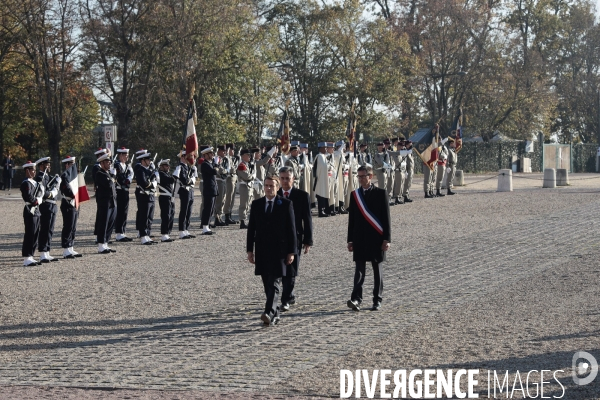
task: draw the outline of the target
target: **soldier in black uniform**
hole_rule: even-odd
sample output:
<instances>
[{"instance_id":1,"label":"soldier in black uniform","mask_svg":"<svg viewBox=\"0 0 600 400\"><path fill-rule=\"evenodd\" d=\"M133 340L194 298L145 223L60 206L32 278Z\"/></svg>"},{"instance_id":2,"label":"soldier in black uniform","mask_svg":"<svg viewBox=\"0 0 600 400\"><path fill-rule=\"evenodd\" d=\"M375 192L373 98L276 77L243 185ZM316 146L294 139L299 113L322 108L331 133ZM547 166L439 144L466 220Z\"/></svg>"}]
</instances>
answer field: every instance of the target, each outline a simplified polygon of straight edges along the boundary
<instances>
[{"instance_id":1,"label":"soldier in black uniform","mask_svg":"<svg viewBox=\"0 0 600 400\"><path fill-rule=\"evenodd\" d=\"M128 164L129 153L129 149L122 147L117 150L117 161L115 162L113 171L116 177L117 203L117 212L115 224L116 240L119 242L129 242L133 240L125 235L125 231L127 220L129 204L129 189L134 176L133 168Z\"/></svg>"},{"instance_id":2,"label":"soldier in black uniform","mask_svg":"<svg viewBox=\"0 0 600 400\"><path fill-rule=\"evenodd\" d=\"M180 184L178 192L180 200L179 227L179 235L180 239L190 239L196 237L188 232L194 199L194 186L197 175L197 169L195 165L195 160L193 156L188 159L185 151L181 151L180 156L180 163L175 169L173 176L178 179Z\"/></svg>"},{"instance_id":3,"label":"soldier in black uniform","mask_svg":"<svg viewBox=\"0 0 600 400\"><path fill-rule=\"evenodd\" d=\"M215 199L218 195L218 191L216 179L217 171L213 162L214 156L214 151L212 147L209 147L201 151L201 153L205 160L201 165L201 171L203 183L202 195L203 199L203 209L201 219L201 223L203 230L202 235L211 235L215 233L210 230L209 223L210 219L214 212L215 203Z\"/></svg>"},{"instance_id":4,"label":"soldier in black uniform","mask_svg":"<svg viewBox=\"0 0 600 400\"><path fill-rule=\"evenodd\" d=\"M95 157L96 155L97 161L92 168L92 177L94 189L95 193L97 189L96 180L96 173L101 169L100 164L98 160L104 155L108 153L108 149L100 148L94 153ZM96 214L96 218L94 228L94 236L97 236L97 230L99 214Z\"/></svg>"},{"instance_id":5,"label":"soldier in black uniform","mask_svg":"<svg viewBox=\"0 0 600 400\"><path fill-rule=\"evenodd\" d=\"M74 166L76 158L68 156L61 161L65 169L61 177L60 190L62 197L60 208L63 220L63 226L61 238L61 243L63 250L63 257L67 259L71 259L82 256L78 253L73 249L78 214L75 189L70 184L71 180L77 182L77 170Z\"/></svg>"},{"instance_id":6,"label":"soldier in black uniform","mask_svg":"<svg viewBox=\"0 0 600 400\"><path fill-rule=\"evenodd\" d=\"M97 218L97 233L98 253L103 254L115 253L116 251L108 247L109 241L114 229L116 214L116 190L114 177L110 175L109 171L111 163L110 154L107 153L98 158L100 168L96 174L95 184L96 188Z\"/></svg>"},{"instance_id":7,"label":"soldier in black uniform","mask_svg":"<svg viewBox=\"0 0 600 400\"><path fill-rule=\"evenodd\" d=\"M40 217L40 229L38 245L38 250L40 253L40 261L43 263L48 263L52 261L58 261L58 259L50 256L51 242L53 234L56 217L58 210L56 203L56 198L58 194L58 186L61 180L59 176L50 177L50 157L45 157L36 161L38 171L35 180L41 183L44 189L43 202L39 205Z\"/></svg>"},{"instance_id":8,"label":"soldier in black uniform","mask_svg":"<svg viewBox=\"0 0 600 400\"><path fill-rule=\"evenodd\" d=\"M151 153L146 153L138 156L137 158L140 162L139 166L135 171L135 177L137 185L135 193L137 203L136 224L136 228L141 239L141 244L147 245L158 243L150 239L153 218L154 214L155 198L155 194L157 186L158 172L150 168L151 162Z\"/></svg>"},{"instance_id":9,"label":"soldier in black uniform","mask_svg":"<svg viewBox=\"0 0 600 400\"><path fill-rule=\"evenodd\" d=\"M28 161L23 167L26 178L21 184L20 188L23 200L25 201L25 206L23 212L25 231L22 248L22 256L25 257L24 262L24 266L30 266L41 265L41 263L36 262L33 257L38 243L39 230L40 226L40 218L39 205L42 201L43 193L43 188L33 179L36 175L35 168L35 163Z\"/></svg>"},{"instance_id":10,"label":"soldier in black uniform","mask_svg":"<svg viewBox=\"0 0 600 400\"><path fill-rule=\"evenodd\" d=\"M173 227L175 210L174 197L175 178L169 174L170 164L170 159L166 159L159 162L159 175L158 179L159 201L161 216L161 242L172 242L173 240L170 236Z\"/></svg>"}]
</instances>

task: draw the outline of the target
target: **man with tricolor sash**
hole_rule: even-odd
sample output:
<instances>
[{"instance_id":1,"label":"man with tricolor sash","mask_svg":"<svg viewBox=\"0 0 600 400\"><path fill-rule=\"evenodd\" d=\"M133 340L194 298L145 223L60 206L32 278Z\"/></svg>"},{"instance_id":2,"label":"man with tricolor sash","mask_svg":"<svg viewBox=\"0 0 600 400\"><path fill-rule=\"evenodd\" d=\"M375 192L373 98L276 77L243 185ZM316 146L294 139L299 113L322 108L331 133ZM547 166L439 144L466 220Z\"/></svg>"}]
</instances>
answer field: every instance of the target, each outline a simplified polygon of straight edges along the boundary
<instances>
[{"instance_id":1,"label":"man with tricolor sash","mask_svg":"<svg viewBox=\"0 0 600 400\"><path fill-rule=\"evenodd\" d=\"M371 182L373 175L372 166L362 166L357 169L360 187L352 192L352 196L350 200L347 245L349 251L353 253L353 258L355 265L354 285L351 298L347 303L348 307L359 312L363 297L363 287L366 269L366 262L370 261L373 269L374 279L373 302L372 311L380 310L383 290L383 282L381 270L381 263L385 261L386 253L390 248L391 232L389 202L386 190L375 187Z\"/></svg>"}]
</instances>

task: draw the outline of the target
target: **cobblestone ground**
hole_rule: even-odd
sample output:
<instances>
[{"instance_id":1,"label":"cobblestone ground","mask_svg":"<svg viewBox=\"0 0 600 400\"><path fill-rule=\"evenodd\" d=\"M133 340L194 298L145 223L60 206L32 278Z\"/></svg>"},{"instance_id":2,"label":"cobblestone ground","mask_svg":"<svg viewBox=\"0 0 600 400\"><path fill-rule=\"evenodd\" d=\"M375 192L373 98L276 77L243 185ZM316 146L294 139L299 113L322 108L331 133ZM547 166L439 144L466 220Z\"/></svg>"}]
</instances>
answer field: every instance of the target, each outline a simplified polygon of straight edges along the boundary
<instances>
[{"instance_id":1,"label":"cobblestone ground","mask_svg":"<svg viewBox=\"0 0 600 400\"><path fill-rule=\"evenodd\" d=\"M600 360L600 291L597 284L600 271L598 229L600 175L572 174L570 187L543 190L541 174L515 175L513 193L495 193L497 182L493 175L466 176L466 187L457 188L458 196L423 200L422 183L417 177L412 190L413 203L392 207L392 247L384 271L385 293L381 312L353 312L345 306L351 290L353 271L350 253L345 250L346 217L315 219L315 246L302 260L297 286L298 302L276 327L262 328L259 318L264 301L259 278L245 259L245 232L231 226L219 229L217 235L147 247L137 244L114 244L116 254L98 255L91 235L95 206L94 201L82 204L76 247L85 257L29 268L21 267L22 204L15 193L1 195L0 289L0 398L236 398L339 397L340 369L475 368L514 372L535 369L563 370L566 398L600 398L600 377L586 387L576 387L570 377L573 352L584 349ZM53 244L58 247L62 224L59 215ZM192 231L200 232L196 200ZM135 201L132 195L129 226L134 226ZM367 274L365 294L371 293L372 275ZM551 395L560 396L560 387L550 386ZM60 248L50 252L58 257ZM481 385L482 398L488 394Z\"/></svg>"}]
</instances>

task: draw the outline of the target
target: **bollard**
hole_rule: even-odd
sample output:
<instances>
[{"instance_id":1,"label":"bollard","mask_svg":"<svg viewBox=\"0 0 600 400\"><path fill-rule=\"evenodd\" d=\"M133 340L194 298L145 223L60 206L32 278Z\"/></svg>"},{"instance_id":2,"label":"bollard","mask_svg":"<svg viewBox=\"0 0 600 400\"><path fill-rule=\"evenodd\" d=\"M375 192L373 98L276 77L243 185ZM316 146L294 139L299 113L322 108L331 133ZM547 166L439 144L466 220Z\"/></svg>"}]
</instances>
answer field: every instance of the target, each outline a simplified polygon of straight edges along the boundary
<instances>
[{"instance_id":1,"label":"bollard","mask_svg":"<svg viewBox=\"0 0 600 400\"><path fill-rule=\"evenodd\" d=\"M556 170L553 168L546 168L544 171L543 188L556 188Z\"/></svg>"},{"instance_id":2,"label":"bollard","mask_svg":"<svg viewBox=\"0 0 600 400\"><path fill-rule=\"evenodd\" d=\"M464 177L463 170L456 170L455 174L454 183L453 181L454 186L464 186Z\"/></svg>"},{"instance_id":3,"label":"bollard","mask_svg":"<svg viewBox=\"0 0 600 400\"><path fill-rule=\"evenodd\" d=\"M510 169L503 169L499 171L498 182L498 186L497 191L500 192L513 191L512 180L512 170Z\"/></svg>"},{"instance_id":4,"label":"bollard","mask_svg":"<svg viewBox=\"0 0 600 400\"><path fill-rule=\"evenodd\" d=\"M557 169L556 172L556 186L567 186L569 185L568 174L568 170L566 169Z\"/></svg>"}]
</instances>

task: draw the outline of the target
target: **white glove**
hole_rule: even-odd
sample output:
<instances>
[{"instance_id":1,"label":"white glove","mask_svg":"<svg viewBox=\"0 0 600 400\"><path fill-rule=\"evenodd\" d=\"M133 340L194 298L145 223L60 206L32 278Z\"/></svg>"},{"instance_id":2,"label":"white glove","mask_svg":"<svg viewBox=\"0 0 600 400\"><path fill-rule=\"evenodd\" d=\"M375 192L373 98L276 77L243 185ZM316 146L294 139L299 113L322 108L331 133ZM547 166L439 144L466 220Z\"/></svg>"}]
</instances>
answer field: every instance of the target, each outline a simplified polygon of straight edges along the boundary
<instances>
[{"instance_id":1,"label":"white glove","mask_svg":"<svg viewBox=\"0 0 600 400\"><path fill-rule=\"evenodd\" d=\"M175 169L173 173L173 176L177 178L179 178L180 173L181 169L181 167L179 164Z\"/></svg>"},{"instance_id":2,"label":"white glove","mask_svg":"<svg viewBox=\"0 0 600 400\"><path fill-rule=\"evenodd\" d=\"M154 189L155 191L157 187L157 185L158 185L156 181L152 181L151 183Z\"/></svg>"},{"instance_id":3,"label":"white glove","mask_svg":"<svg viewBox=\"0 0 600 400\"><path fill-rule=\"evenodd\" d=\"M109 170L109 173L112 175L116 175L116 170L113 165Z\"/></svg>"},{"instance_id":4,"label":"white glove","mask_svg":"<svg viewBox=\"0 0 600 400\"><path fill-rule=\"evenodd\" d=\"M451 173L451 169L449 166L446 170L446 171L448 174Z\"/></svg>"},{"instance_id":5,"label":"white glove","mask_svg":"<svg viewBox=\"0 0 600 400\"><path fill-rule=\"evenodd\" d=\"M275 155L276 150L276 146L274 146L266 153L271 157L273 157L274 153Z\"/></svg>"},{"instance_id":6,"label":"white glove","mask_svg":"<svg viewBox=\"0 0 600 400\"><path fill-rule=\"evenodd\" d=\"M156 181L159 182L160 182L160 175L158 171L155 171L154 174L155 178L156 176Z\"/></svg>"},{"instance_id":7,"label":"white glove","mask_svg":"<svg viewBox=\"0 0 600 400\"><path fill-rule=\"evenodd\" d=\"M50 191L51 198L55 199L57 197L58 193L58 189L56 188L55 188Z\"/></svg>"},{"instance_id":8,"label":"white glove","mask_svg":"<svg viewBox=\"0 0 600 400\"><path fill-rule=\"evenodd\" d=\"M38 205L42 204L43 200L43 196L38 197L36 198L37 202Z\"/></svg>"},{"instance_id":9,"label":"white glove","mask_svg":"<svg viewBox=\"0 0 600 400\"><path fill-rule=\"evenodd\" d=\"M197 168L195 165L193 166L192 167L193 175L195 178L198 177Z\"/></svg>"},{"instance_id":10,"label":"white glove","mask_svg":"<svg viewBox=\"0 0 600 400\"><path fill-rule=\"evenodd\" d=\"M193 177L191 179L191 186L194 186L196 181L196 179L197 178Z\"/></svg>"},{"instance_id":11,"label":"white glove","mask_svg":"<svg viewBox=\"0 0 600 400\"><path fill-rule=\"evenodd\" d=\"M149 169L155 169L155 166L153 161L152 160L149 166Z\"/></svg>"},{"instance_id":12,"label":"white glove","mask_svg":"<svg viewBox=\"0 0 600 400\"><path fill-rule=\"evenodd\" d=\"M61 177L57 177L56 182L56 186L59 186L60 185L62 181Z\"/></svg>"}]
</instances>

